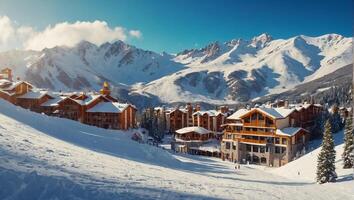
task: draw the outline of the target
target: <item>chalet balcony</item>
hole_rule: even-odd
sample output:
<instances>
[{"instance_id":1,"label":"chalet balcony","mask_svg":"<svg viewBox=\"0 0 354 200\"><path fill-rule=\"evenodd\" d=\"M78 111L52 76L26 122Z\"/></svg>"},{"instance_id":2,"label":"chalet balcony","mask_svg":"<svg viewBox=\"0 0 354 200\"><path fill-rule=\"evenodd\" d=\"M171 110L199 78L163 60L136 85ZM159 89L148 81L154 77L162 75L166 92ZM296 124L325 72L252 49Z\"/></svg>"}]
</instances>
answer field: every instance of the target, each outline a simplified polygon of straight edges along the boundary
<instances>
[{"instance_id":1,"label":"chalet balcony","mask_svg":"<svg viewBox=\"0 0 354 200\"><path fill-rule=\"evenodd\" d=\"M271 127L275 128L275 124L266 123L264 120L256 120L258 121L244 122L244 127L250 126L251 127Z\"/></svg>"},{"instance_id":2,"label":"chalet balcony","mask_svg":"<svg viewBox=\"0 0 354 200\"><path fill-rule=\"evenodd\" d=\"M239 140L242 144L242 142L247 143L264 144L267 144L267 141L265 140L249 139L243 138L239 138Z\"/></svg>"},{"instance_id":3,"label":"chalet balcony","mask_svg":"<svg viewBox=\"0 0 354 200\"><path fill-rule=\"evenodd\" d=\"M258 131L250 130L242 130L240 133L248 135L273 135L275 131L271 130L273 131L264 131L256 130Z\"/></svg>"}]
</instances>

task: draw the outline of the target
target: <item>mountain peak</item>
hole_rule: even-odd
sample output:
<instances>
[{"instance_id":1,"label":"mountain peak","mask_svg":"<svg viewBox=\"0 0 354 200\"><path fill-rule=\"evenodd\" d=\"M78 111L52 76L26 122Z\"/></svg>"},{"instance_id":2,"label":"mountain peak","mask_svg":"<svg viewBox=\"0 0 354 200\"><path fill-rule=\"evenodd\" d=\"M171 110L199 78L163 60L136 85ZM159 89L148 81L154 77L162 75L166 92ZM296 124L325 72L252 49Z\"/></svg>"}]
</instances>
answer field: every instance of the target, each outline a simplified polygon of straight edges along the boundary
<instances>
[{"instance_id":1,"label":"mountain peak","mask_svg":"<svg viewBox=\"0 0 354 200\"><path fill-rule=\"evenodd\" d=\"M74 46L81 48L86 48L84 49L88 48L97 47L95 44L86 40L83 40L81 41Z\"/></svg>"},{"instance_id":2,"label":"mountain peak","mask_svg":"<svg viewBox=\"0 0 354 200\"><path fill-rule=\"evenodd\" d=\"M260 35L253 38L252 40L263 41L268 41L268 42L272 40L273 39L272 36L267 33L264 33L260 34Z\"/></svg>"},{"instance_id":3,"label":"mountain peak","mask_svg":"<svg viewBox=\"0 0 354 200\"><path fill-rule=\"evenodd\" d=\"M252 37L251 43L253 46L258 47L264 47L265 44L273 40L272 36L266 33L264 33L260 35L253 38Z\"/></svg>"}]
</instances>

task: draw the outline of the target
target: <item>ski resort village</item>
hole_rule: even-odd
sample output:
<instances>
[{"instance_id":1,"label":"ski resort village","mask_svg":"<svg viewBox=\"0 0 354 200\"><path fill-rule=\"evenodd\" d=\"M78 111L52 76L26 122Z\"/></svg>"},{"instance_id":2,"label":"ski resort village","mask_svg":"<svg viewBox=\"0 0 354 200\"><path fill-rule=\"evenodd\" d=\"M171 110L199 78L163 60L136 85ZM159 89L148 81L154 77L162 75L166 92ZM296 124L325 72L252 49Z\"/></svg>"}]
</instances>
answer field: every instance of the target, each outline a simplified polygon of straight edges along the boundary
<instances>
[{"instance_id":1,"label":"ski resort village","mask_svg":"<svg viewBox=\"0 0 354 200\"><path fill-rule=\"evenodd\" d=\"M135 105L112 96L109 82L103 81L101 90L86 92L53 91L36 87L31 83L13 75L10 67L3 67L0 71L0 113L1 171L2 189L0 195L5 198L18 199L29 196L29 199L70 199L74 197L80 199L157 199L258 199L265 195L270 199L288 198L297 199L354 199L353 149L352 108L318 104L312 99L298 103L292 103L287 100L280 100L231 109L229 105L218 106L214 109L203 109L199 103L188 103L169 107L164 105L139 110ZM50 192L59 188L64 192L59 194ZM299 188L308 192L298 194ZM34 188L39 193L31 193ZM14 196L7 196L14 191Z\"/></svg>"},{"instance_id":2,"label":"ski resort village","mask_svg":"<svg viewBox=\"0 0 354 200\"><path fill-rule=\"evenodd\" d=\"M77 0L73 1L65 0L0 0L0 200L310 200L354 200L354 165L353 48L353 0L300 0L294 1L272 0L151 0L147 1L129 0Z\"/></svg>"}]
</instances>

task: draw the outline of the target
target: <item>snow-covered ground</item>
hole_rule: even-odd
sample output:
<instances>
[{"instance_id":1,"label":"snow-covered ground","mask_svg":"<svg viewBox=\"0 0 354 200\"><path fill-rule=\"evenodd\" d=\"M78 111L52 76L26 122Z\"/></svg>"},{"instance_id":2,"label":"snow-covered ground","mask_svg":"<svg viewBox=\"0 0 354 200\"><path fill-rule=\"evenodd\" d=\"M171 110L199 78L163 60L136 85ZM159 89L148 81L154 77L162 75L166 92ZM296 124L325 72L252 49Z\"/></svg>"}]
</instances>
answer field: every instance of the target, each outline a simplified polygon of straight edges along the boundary
<instances>
[{"instance_id":1,"label":"snow-covered ground","mask_svg":"<svg viewBox=\"0 0 354 200\"><path fill-rule=\"evenodd\" d=\"M350 179L350 171L340 170L338 183L319 185L314 183L311 170L304 169L313 164L316 151L282 168L277 169L243 166L237 171L233 170L234 165L228 162L224 162L219 159L184 155L174 155L160 148L135 142L130 139L130 134L135 131L126 132L106 130L88 126L73 121L45 116L27 111L0 100L0 199L168 199L334 199L354 199L354 181ZM297 171L300 166L302 172L300 177L293 175L292 171ZM338 153L341 148L337 145Z\"/></svg>"}]
</instances>

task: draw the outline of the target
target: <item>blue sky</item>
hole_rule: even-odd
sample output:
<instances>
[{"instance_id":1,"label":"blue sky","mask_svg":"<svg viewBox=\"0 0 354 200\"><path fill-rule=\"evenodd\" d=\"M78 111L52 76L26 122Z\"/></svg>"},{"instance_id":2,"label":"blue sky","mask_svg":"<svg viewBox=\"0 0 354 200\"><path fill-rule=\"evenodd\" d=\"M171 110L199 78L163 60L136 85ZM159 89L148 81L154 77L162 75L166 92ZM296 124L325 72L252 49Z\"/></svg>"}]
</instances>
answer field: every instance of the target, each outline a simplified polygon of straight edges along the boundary
<instances>
[{"instance_id":1,"label":"blue sky","mask_svg":"<svg viewBox=\"0 0 354 200\"><path fill-rule=\"evenodd\" d=\"M316 36L328 33L337 33L346 36L352 36L353 26L353 5L351 0L295 0L291 1L277 0L187 0L121 0L111 1L77 0L73 1L67 0L45 1L33 0L29 1L9 0L0 0L0 16L7 16L17 23L22 25L34 27L35 29L42 30L50 24L54 25L61 22L91 21L98 20L107 22L110 27L120 26L130 30L139 30L142 34L142 38L128 38L127 42L142 48L160 52L164 51L175 53L187 48L198 48L213 41L225 41L235 38L241 38L248 39L265 32L276 38L286 38L300 34L312 36Z\"/></svg>"}]
</instances>

